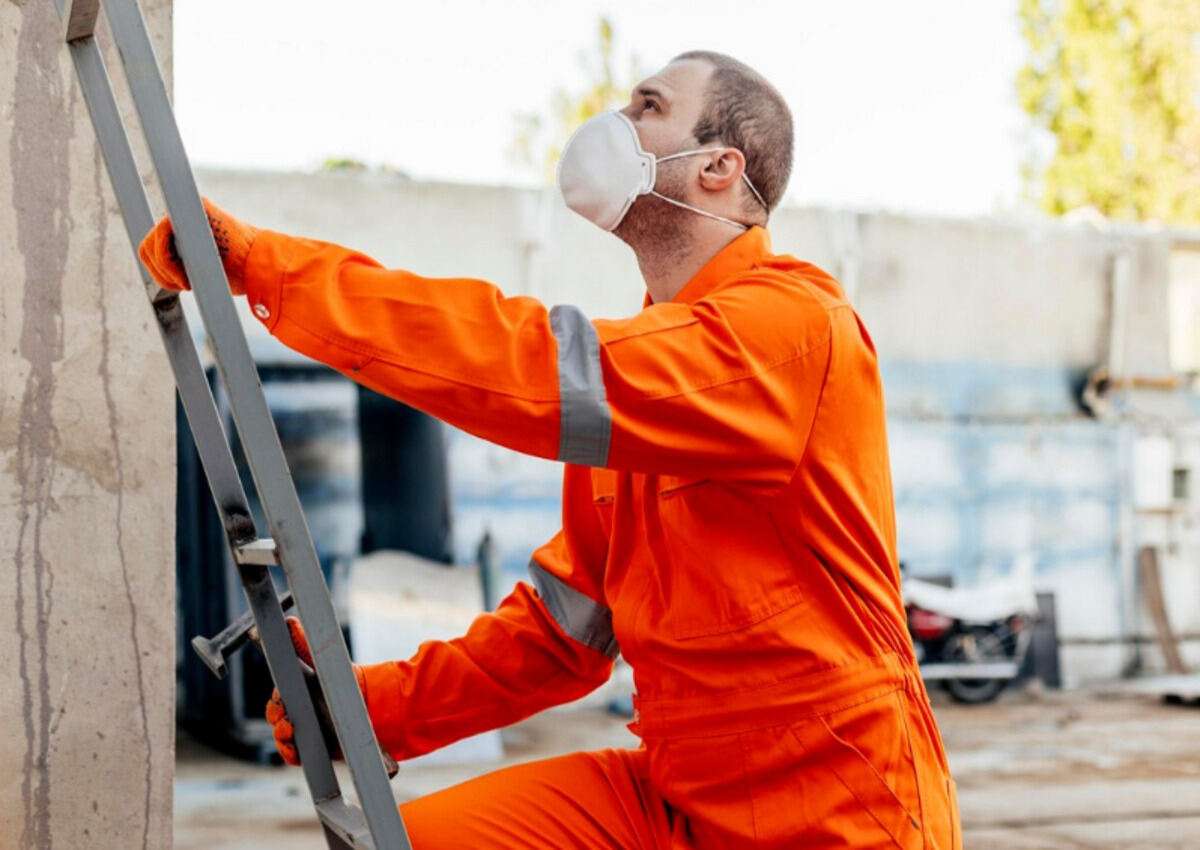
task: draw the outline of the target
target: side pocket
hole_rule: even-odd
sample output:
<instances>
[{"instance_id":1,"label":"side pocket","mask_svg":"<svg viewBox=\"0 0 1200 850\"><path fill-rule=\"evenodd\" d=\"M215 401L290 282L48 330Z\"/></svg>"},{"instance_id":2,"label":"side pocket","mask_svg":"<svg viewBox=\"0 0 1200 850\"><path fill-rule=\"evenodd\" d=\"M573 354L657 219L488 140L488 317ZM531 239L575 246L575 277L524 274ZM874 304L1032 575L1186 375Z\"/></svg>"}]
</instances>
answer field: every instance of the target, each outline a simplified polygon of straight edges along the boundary
<instances>
[{"instance_id":1,"label":"side pocket","mask_svg":"<svg viewBox=\"0 0 1200 850\"><path fill-rule=\"evenodd\" d=\"M822 765L857 804L861 813L855 822L848 818L842 834L849 838L853 836L868 836L882 830L895 846L904 850L918 850L924 846L921 824L915 813L917 801L903 799L881 773L879 767L852 741L838 734L828 719L822 717L791 727L792 732L809 757L809 763ZM875 730L875 735L884 735L892 731L897 735L903 736L903 726L892 730L881 728ZM895 696L889 695L885 700L890 703ZM831 806L831 814L838 810Z\"/></svg>"},{"instance_id":2,"label":"side pocket","mask_svg":"<svg viewBox=\"0 0 1200 850\"><path fill-rule=\"evenodd\" d=\"M755 842L748 845L765 850L843 850L848 847L925 850L912 757L897 711L895 690L823 717L809 717L781 726L744 732L747 777L753 804Z\"/></svg>"}]
</instances>

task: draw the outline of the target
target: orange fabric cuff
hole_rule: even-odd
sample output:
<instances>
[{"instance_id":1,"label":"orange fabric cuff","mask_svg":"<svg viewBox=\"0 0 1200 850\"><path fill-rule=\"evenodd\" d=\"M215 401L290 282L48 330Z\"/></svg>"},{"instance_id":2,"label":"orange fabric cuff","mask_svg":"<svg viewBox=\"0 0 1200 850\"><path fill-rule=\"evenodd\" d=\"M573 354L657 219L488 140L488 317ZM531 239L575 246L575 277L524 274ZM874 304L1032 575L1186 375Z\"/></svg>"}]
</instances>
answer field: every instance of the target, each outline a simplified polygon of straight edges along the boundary
<instances>
[{"instance_id":1,"label":"orange fabric cuff","mask_svg":"<svg viewBox=\"0 0 1200 850\"><path fill-rule=\"evenodd\" d=\"M375 664L359 665L357 669L361 672L360 684L371 723L381 747L399 761L409 756L406 738L406 719L404 715L405 701L396 697L404 690L399 666L395 662L389 661Z\"/></svg>"},{"instance_id":2,"label":"orange fabric cuff","mask_svg":"<svg viewBox=\"0 0 1200 850\"><path fill-rule=\"evenodd\" d=\"M245 263L245 291L252 312L271 332L280 319L283 299L282 289L292 255L293 238L277 232L261 230L252 244Z\"/></svg>"}]
</instances>

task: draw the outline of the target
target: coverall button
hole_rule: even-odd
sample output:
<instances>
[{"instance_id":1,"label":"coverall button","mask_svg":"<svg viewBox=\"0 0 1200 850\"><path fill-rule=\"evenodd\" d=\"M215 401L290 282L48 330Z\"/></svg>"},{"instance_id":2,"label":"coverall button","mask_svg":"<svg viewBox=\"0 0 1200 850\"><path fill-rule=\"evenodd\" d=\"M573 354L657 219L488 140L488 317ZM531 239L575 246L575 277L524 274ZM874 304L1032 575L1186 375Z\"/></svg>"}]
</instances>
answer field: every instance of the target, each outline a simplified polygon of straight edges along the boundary
<instances>
[{"instance_id":1,"label":"coverall button","mask_svg":"<svg viewBox=\"0 0 1200 850\"><path fill-rule=\"evenodd\" d=\"M260 303L253 306L253 313L260 319L265 320L270 317L270 311L265 304Z\"/></svg>"}]
</instances>

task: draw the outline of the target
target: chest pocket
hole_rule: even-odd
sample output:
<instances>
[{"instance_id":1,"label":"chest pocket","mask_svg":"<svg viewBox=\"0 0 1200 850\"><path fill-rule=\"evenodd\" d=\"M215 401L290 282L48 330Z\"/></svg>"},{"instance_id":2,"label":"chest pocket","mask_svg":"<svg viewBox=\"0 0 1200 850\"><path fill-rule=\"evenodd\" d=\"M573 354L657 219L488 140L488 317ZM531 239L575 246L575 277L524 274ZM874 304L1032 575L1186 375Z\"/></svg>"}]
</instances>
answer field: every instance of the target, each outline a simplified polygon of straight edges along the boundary
<instances>
[{"instance_id":1,"label":"chest pocket","mask_svg":"<svg viewBox=\"0 0 1200 850\"><path fill-rule=\"evenodd\" d=\"M651 586L657 589L657 628L673 638L682 640L729 633L750 627L798 604L803 599L796 569L763 502L732 486L708 479L659 476L653 496L647 492L647 536L654 575Z\"/></svg>"}]
</instances>

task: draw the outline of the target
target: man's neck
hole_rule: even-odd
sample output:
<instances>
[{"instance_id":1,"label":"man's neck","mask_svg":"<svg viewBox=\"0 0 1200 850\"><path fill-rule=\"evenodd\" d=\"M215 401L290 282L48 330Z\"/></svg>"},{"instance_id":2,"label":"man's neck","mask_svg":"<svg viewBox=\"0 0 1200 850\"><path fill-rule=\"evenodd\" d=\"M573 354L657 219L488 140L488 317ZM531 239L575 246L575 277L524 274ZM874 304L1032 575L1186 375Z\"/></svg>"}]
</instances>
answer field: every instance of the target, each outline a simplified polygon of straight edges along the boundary
<instances>
[{"instance_id":1,"label":"man's neck","mask_svg":"<svg viewBox=\"0 0 1200 850\"><path fill-rule=\"evenodd\" d=\"M721 222L702 220L691 227L684 238L671 240L674 244L665 247L659 240L647 240L647 244L634 247L636 258L652 302L660 303L672 300L695 275L719 252L743 232Z\"/></svg>"}]
</instances>

